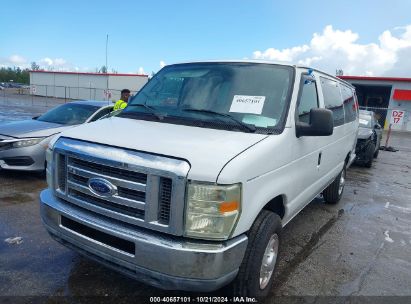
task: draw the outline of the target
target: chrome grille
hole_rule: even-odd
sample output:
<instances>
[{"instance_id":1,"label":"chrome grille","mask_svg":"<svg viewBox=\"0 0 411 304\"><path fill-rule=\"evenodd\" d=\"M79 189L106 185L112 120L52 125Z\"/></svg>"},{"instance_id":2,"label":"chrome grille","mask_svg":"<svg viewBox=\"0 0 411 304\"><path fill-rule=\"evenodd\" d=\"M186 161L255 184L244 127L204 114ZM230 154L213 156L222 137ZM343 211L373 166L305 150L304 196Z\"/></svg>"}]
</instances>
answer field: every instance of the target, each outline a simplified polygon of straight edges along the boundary
<instances>
[{"instance_id":1,"label":"chrome grille","mask_svg":"<svg viewBox=\"0 0 411 304\"><path fill-rule=\"evenodd\" d=\"M189 167L187 162L149 154L89 143L64 138L57 142L54 149L54 160L58 160L55 173L56 188L56 195L66 202L99 214L130 224L182 236L183 228L183 214L186 177ZM97 192L89 185L91 178L106 181L112 189L109 194L105 195ZM65 191L59 191L65 182Z\"/></svg>"},{"instance_id":2,"label":"chrome grille","mask_svg":"<svg viewBox=\"0 0 411 304\"><path fill-rule=\"evenodd\" d=\"M159 211L159 221L164 224L168 224L170 217L170 208L172 189L172 180L168 178L160 178L160 190Z\"/></svg>"},{"instance_id":3,"label":"chrome grille","mask_svg":"<svg viewBox=\"0 0 411 304\"><path fill-rule=\"evenodd\" d=\"M112 212L116 212L116 218L120 217L124 217L124 221L129 222L129 220L144 220L145 208L145 190L146 184L139 183L134 181L147 181L147 175L101 164L76 157L68 156L67 165L67 169L68 173L67 178L68 198L73 198L73 203L99 213L106 214ZM103 178L117 187L117 191L113 196L107 197L102 197L93 193L88 184L90 178L96 177ZM118 178L124 174L123 178Z\"/></svg>"},{"instance_id":4,"label":"chrome grille","mask_svg":"<svg viewBox=\"0 0 411 304\"><path fill-rule=\"evenodd\" d=\"M80 169L82 169L100 173L100 174L114 177L124 179L135 182L145 184L147 180L147 175L127 170L122 169L94 163L79 159L73 158L71 160L71 165L72 165Z\"/></svg>"},{"instance_id":5,"label":"chrome grille","mask_svg":"<svg viewBox=\"0 0 411 304\"><path fill-rule=\"evenodd\" d=\"M88 195L78 191L71 189L69 191L69 196L81 201L106 209L108 209L116 212L125 214L131 217L144 218L144 211L131 207L123 205L113 203L109 201L98 198L92 195Z\"/></svg>"},{"instance_id":6,"label":"chrome grille","mask_svg":"<svg viewBox=\"0 0 411 304\"><path fill-rule=\"evenodd\" d=\"M58 187L61 192L65 193L66 191L66 181L67 171L66 160L66 156L62 154L59 154L57 158L57 166L59 174L58 177Z\"/></svg>"},{"instance_id":7,"label":"chrome grille","mask_svg":"<svg viewBox=\"0 0 411 304\"><path fill-rule=\"evenodd\" d=\"M121 198L122 197L132 200L141 201L145 201L145 194L144 192L136 191L131 189L120 187L118 187L118 194Z\"/></svg>"}]
</instances>

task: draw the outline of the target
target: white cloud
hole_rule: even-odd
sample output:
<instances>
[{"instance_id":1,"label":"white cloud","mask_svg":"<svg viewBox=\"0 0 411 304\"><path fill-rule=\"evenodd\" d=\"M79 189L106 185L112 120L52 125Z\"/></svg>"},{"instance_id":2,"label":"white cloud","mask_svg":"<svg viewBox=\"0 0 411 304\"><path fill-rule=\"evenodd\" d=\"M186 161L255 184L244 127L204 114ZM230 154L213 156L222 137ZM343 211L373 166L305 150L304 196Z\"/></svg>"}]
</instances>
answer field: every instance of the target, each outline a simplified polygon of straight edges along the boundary
<instances>
[{"instance_id":1,"label":"white cloud","mask_svg":"<svg viewBox=\"0 0 411 304\"><path fill-rule=\"evenodd\" d=\"M296 57L304 53L310 49L307 45L302 45L304 46L301 46L279 50L272 48L270 48L263 52L259 51L255 51L252 56L256 59L265 59L279 61L291 62Z\"/></svg>"},{"instance_id":2,"label":"white cloud","mask_svg":"<svg viewBox=\"0 0 411 304\"><path fill-rule=\"evenodd\" d=\"M161 69L162 68L166 65L166 64L162 59L159 64Z\"/></svg>"},{"instance_id":3,"label":"white cloud","mask_svg":"<svg viewBox=\"0 0 411 304\"><path fill-rule=\"evenodd\" d=\"M16 54L11 56L10 55L9 60L10 62L16 65L23 65L27 63L27 60L23 57L19 55Z\"/></svg>"},{"instance_id":4,"label":"white cloud","mask_svg":"<svg viewBox=\"0 0 411 304\"><path fill-rule=\"evenodd\" d=\"M411 64L409 58L411 58L411 25L395 28L396 34L389 30L384 31L378 38L378 42L374 43L362 44L358 42L360 35L349 30L342 31L333 29L332 25L328 25L324 29L322 33L314 33L310 43L289 48L281 49L270 48L264 51L258 50L252 53L254 59L274 60L284 62L291 62L316 67L328 72L334 74L336 69L342 69L346 75L401 76L406 76L411 77Z\"/></svg>"},{"instance_id":5,"label":"white cloud","mask_svg":"<svg viewBox=\"0 0 411 304\"><path fill-rule=\"evenodd\" d=\"M52 66L53 64L53 60L50 58L46 57L42 59L39 62L40 65L42 66L46 65L44 66Z\"/></svg>"},{"instance_id":6,"label":"white cloud","mask_svg":"<svg viewBox=\"0 0 411 304\"><path fill-rule=\"evenodd\" d=\"M22 56L17 54L14 54L6 58L0 58L0 67L18 67L22 69L28 68L29 66L27 59Z\"/></svg>"},{"instance_id":7,"label":"white cloud","mask_svg":"<svg viewBox=\"0 0 411 304\"><path fill-rule=\"evenodd\" d=\"M144 75L143 74L145 75L146 74L143 68L144 67L140 67L138 70L138 74Z\"/></svg>"},{"instance_id":8,"label":"white cloud","mask_svg":"<svg viewBox=\"0 0 411 304\"><path fill-rule=\"evenodd\" d=\"M68 68L69 66L66 60L62 58L58 58L52 59L48 57L45 57L39 61L40 66L52 67L50 66L57 67ZM73 66L72 68L74 68Z\"/></svg>"},{"instance_id":9,"label":"white cloud","mask_svg":"<svg viewBox=\"0 0 411 304\"><path fill-rule=\"evenodd\" d=\"M62 66L66 65L67 61L62 58L56 58L54 61L54 65L57 66Z\"/></svg>"},{"instance_id":10,"label":"white cloud","mask_svg":"<svg viewBox=\"0 0 411 304\"><path fill-rule=\"evenodd\" d=\"M70 63L66 60L62 58L55 58L45 57L41 59L37 61L36 61L40 67L40 69L50 70L57 71L90 71L90 69L85 67L79 67Z\"/></svg>"}]
</instances>

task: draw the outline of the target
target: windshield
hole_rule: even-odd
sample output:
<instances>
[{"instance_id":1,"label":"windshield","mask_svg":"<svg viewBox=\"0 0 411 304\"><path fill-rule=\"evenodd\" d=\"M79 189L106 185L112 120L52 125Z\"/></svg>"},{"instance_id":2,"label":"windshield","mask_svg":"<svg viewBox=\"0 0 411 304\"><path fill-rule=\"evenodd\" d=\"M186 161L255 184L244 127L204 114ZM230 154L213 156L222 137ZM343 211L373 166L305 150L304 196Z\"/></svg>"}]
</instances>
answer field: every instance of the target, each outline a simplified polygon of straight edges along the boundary
<instances>
[{"instance_id":1,"label":"windshield","mask_svg":"<svg viewBox=\"0 0 411 304\"><path fill-rule=\"evenodd\" d=\"M49 111L37 118L37 120L47 122L60 124L65 125L72 125L81 124L85 122L91 115L99 109L99 107L90 105L81 104L77 104L73 103L73 104L68 103L57 107Z\"/></svg>"},{"instance_id":2,"label":"windshield","mask_svg":"<svg viewBox=\"0 0 411 304\"><path fill-rule=\"evenodd\" d=\"M152 78L149 82L130 102L118 117L129 117L138 119L153 120L161 122L240 131L269 133L282 128L291 93L291 87L293 80L293 68L286 66L252 63L198 63L196 64L184 64L168 66L164 68Z\"/></svg>"},{"instance_id":3,"label":"windshield","mask_svg":"<svg viewBox=\"0 0 411 304\"><path fill-rule=\"evenodd\" d=\"M371 128L371 121L372 119L370 115L368 115L360 114L359 117L359 123L361 127Z\"/></svg>"}]
</instances>

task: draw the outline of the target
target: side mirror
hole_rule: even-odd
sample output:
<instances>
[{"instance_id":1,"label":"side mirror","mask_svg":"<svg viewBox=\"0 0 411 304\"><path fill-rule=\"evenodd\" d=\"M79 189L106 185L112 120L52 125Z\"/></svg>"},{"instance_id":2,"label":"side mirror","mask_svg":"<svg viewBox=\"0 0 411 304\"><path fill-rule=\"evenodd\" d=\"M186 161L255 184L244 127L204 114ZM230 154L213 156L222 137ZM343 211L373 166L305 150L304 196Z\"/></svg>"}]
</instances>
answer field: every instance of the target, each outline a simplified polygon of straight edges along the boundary
<instances>
[{"instance_id":1,"label":"side mirror","mask_svg":"<svg viewBox=\"0 0 411 304\"><path fill-rule=\"evenodd\" d=\"M374 128L377 129L381 129L382 128L378 123L376 124L375 124Z\"/></svg>"},{"instance_id":2,"label":"side mirror","mask_svg":"<svg viewBox=\"0 0 411 304\"><path fill-rule=\"evenodd\" d=\"M333 114L331 110L325 109L316 108L310 110L310 124L302 122L297 122L296 127L296 135L298 138L304 136L328 136L333 134Z\"/></svg>"}]
</instances>

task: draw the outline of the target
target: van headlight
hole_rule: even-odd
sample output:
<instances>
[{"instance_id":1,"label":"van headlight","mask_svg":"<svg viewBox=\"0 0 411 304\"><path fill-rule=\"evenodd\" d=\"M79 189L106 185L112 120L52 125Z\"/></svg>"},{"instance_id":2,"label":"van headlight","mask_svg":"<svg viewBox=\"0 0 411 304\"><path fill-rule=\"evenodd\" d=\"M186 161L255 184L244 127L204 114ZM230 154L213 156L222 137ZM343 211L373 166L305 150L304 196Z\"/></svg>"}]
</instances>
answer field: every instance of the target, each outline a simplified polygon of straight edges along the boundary
<instances>
[{"instance_id":1,"label":"van headlight","mask_svg":"<svg viewBox=\"0 0 411 304\"><path fill-rule=\"evenodd\" d=\"M185 236L206 239L223 240L228 239L232 233L240 214L241 208L241 184L225 185L218 185L192 182L188 184L185 215Z\"/></svg>"}]
</instances>

